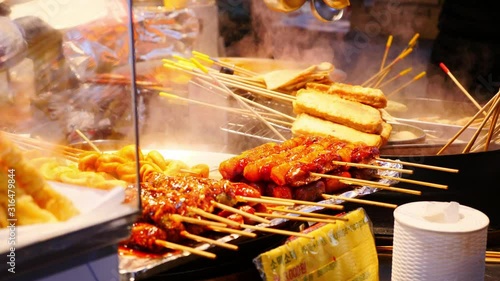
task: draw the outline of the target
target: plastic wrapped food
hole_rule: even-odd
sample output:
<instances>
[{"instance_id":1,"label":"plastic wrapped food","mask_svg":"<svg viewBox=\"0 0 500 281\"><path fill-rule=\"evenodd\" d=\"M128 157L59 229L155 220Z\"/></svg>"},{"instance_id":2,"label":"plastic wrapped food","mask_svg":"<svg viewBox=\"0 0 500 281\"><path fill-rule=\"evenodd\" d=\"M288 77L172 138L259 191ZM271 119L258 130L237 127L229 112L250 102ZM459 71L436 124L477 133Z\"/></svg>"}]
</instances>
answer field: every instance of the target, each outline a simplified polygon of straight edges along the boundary
<instances>
[{"instance_id":1,"label":"plastic wrapped food","mask_svg":"<svg viewBox=\"0 0 500 281\"><path fill-rule=\"evenodd\" d=\"M64 54L72 69L80 80L84 80L101 73L111 72L114 68L128 64L129 56L129 31L126 22L116 17L111 17L67 30L64 35L63 42ZM200 30L200 23L193 11L189 9L167 11L160 8L136 8L134 12L136 19L134 27L134 34L136 42L136 60L143 61L166 58L173 55L189 55Z\"/></svg>"},{"instance_id":2,"label":"plastic wrapped food","mask_svg":"<svg viewBox=\"0 0 500 281\"><path fill-rule=\"evenodd\" d=\"M22 52L26 49L26 43L24 39L21 31L18 26L7 17L0 16L0 70L9 66L12 59Z\"/></svg>"}]
</instances>

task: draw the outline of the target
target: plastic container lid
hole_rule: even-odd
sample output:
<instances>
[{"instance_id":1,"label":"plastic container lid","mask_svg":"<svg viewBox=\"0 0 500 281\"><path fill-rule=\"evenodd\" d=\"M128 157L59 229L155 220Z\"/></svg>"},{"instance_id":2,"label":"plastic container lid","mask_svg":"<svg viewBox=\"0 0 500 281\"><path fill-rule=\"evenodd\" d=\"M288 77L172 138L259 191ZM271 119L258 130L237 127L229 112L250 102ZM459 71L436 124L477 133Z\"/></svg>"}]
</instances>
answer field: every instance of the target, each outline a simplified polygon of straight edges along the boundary
<instances>
[{"instance_id":1,"label":"plastic container lid","mask_svg":"<svg viewBox=\"0 0 500 281\"><path fill-rule=\"evenodd\" d=\"M395 221L401 224L418 229L437 232L454 233L464 233L476 231L486 228L489 224L489 218L482 212L467 206L460 205L458 210L460 218L455 222L434 222L429 220L424 217L426 209L429 204L449 204L449 202L421 201L404 204L395 209L394 214Z\"/></svg>"}]
</instances>

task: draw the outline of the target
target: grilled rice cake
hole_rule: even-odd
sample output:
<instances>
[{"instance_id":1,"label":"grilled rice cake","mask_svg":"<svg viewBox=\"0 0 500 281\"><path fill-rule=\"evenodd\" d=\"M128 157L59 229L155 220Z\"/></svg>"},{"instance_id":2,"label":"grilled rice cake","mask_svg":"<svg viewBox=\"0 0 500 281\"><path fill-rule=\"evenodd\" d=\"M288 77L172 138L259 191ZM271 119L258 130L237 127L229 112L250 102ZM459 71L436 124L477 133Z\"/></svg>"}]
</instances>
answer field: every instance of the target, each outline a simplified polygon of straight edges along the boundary
<instances>
[{"instance_id":1,"label":"grilled rice cake","mask_svg":"<svg viewBox=\"0 0 500 281\"><path fill-rule=\"evenodd\" d=\"M350 127L363 132L377 134L381 132L383 119L379 110L373 107L361 103L343 99L337 96L328 94L314 90L308 89L300 89L296 95L296 99L293 103L293 109L296 114L304 113L343 125Z\"/></svg>"},{"instance_id":2,"label":"grilled rice cake","mask_svg":"<svg viewBox=\"0 0 500 281\"><path fill-rule=\"evenodd\" d=\"M384 142L381 136L376 134L371 134L359 131L349 127L329 121L306 114L299 114L294 122L293 122L291 130L294 135L309 135L332 136L342 141L353 143L357 143L361 142L367 145L381 147Z\"/></svg>"},{"instance_id":3,"label":"grilled rice cake","mask_svg":"<svg viewBox=\"0 0 500 281\"><path fill-rule=\"evenodd\" d=\"M383 92L379 89L371 88L367 87L363 87L359 85L351 85L337 82L329 84L324 84L311 82L306 84L306 88L315 90L338 96L345 99L358 102L377 108L386 108L388 101L386 97Z\"/></svg>"}]
</instances>

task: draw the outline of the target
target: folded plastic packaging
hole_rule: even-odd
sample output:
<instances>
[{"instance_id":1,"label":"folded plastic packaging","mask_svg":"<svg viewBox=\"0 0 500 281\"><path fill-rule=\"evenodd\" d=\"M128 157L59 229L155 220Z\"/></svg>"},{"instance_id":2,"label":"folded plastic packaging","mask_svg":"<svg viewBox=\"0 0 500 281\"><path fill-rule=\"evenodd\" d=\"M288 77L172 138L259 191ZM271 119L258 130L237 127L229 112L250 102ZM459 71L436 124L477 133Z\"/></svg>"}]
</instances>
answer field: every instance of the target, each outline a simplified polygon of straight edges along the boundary
<instances>
[{"instance_id":1,"label":"folded plastic packaging","mask_svg":"<svg viewBox=\"0 0 500 281\"><path fill-rule=\"evenodd\" d=\"M127 15L116 15L108 17L66 30L63 37L63 48L64 56L73 72L81 81L93 77L97 74L112 72L116 67L129 65L129 38L130 34ZM135 7L134 12L134 33L136 57L136 61L142 61L159 60L176 55L184 56L189 55L200 32L200 23L195 13L191 9L167 10L161 7Z\"/></svg>"}]
</instances>

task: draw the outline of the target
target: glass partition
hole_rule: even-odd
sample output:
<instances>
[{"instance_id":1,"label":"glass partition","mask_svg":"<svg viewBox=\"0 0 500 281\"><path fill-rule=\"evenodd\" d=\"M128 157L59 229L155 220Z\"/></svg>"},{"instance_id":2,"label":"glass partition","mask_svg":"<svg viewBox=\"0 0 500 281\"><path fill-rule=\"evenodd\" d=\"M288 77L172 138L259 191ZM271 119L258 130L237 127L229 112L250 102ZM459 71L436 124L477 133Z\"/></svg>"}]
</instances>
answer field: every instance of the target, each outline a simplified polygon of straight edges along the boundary
<instances>
[{"instance_id":1,"label":"glass partition","mask_svg":"<svg viewBox=\"0 0 500 281\"><path fill-rule=\"evenodd\" d=\"M2 272L23 268L24 273L81 253L116 245L129 235L129 228L140 210L138 170L138 125L144 114L146 98L136 90L133 77L133 58L130 46L131 35L128 5L125 1L79 1L5 1L0 4L0 142L0 250L2 256L11 255L11 264L2 262Z\"/></svg>"}]
</instances>

